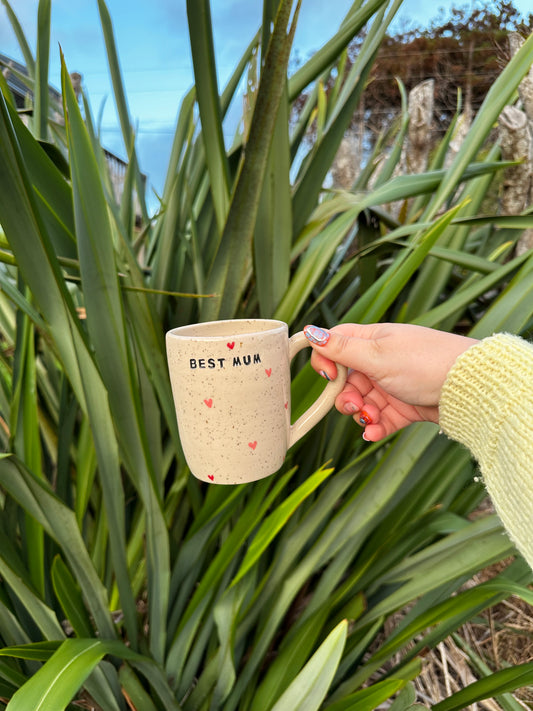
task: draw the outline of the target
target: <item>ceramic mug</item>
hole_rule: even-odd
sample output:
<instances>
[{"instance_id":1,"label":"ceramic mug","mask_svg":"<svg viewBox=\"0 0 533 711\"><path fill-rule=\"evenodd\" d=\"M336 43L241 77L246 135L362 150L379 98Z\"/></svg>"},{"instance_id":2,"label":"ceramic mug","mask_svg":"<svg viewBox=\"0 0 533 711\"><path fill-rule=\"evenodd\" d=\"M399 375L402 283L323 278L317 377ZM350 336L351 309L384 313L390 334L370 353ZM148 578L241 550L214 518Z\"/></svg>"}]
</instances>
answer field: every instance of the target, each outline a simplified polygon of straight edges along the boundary
<instances>
[{"instance_id":1,"label":"ceramic mug","mask_svg":"<svg viewBox=\"0 0 533 711\"><path fill-rule=\"evenodd\" d=\"M334 381L328 383L316 402L291 426L290 379L290 364L295 355L310 343L301 331L289 338L287 324L281 321L262 319L243 319L201 323L175 328L166 334L167 358L182 447L191 472L202 481L220 484L235 484L254 481L275 473L282 465L288 449L314 426L332 407L346 380L347 368L337 364L338 376Z\"/></svg>"}]
</instances>

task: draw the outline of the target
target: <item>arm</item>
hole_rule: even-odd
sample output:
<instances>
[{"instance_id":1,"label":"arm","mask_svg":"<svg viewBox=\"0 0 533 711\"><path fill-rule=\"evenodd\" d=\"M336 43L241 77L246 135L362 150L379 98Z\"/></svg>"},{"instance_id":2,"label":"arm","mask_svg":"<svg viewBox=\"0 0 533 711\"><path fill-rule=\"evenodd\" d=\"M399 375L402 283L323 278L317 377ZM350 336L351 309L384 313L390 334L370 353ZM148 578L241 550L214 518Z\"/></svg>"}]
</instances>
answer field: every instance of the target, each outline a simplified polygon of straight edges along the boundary
<instances>
[{"instance_id":1,"label":"arm","mask_svg":"<svg viewBox=\"0 0 533 711\"><path fill-rule=\"evenodd\" d=\"M443 387L440 402L440 425L447 435L466 446L477 460L488 492L502 522L519 550L533 568L533 346L517 337L501 333L482 341L459 357L449 373Z\"/></svg>"},{"instance_id":2,"label":"arm","mask_svg":"<svg viewBox=\"0 0 533 711\"><path fill-rule=\"evenodd\" d=\"M533 568L533 346L518 337L501 334L480 341L430 329L401 324L379 324L368 326L345 324L326 331L306 331L314 349L312 365L330 379L335 377L334 360L352 368L345 388L336 401L337 410L345 414L350 414L365 427L363 436L368 440L377 441L413 422L428 421L438 423L448 436L466 446L478 461L488 492L502 521L519 550Z\"/></svg>"}]
</instances>

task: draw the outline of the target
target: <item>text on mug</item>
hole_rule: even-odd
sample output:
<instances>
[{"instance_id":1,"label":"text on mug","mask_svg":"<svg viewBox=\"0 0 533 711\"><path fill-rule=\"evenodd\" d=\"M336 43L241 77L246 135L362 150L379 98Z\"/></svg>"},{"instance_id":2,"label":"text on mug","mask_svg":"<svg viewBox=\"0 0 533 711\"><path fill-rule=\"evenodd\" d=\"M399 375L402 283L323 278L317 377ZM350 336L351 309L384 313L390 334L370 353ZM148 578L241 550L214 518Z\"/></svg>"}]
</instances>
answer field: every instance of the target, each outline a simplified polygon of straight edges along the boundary
<instances>
[{"instance_id":1,"label":"text on mug","mask_svg":"<svg viewBox=\"0 0 533 711\"><path fill-rule=\"evenodd\" d=\"M190 369L204 369L225 368L226 362L233 367L261 363L261 359L259 354L249 354L251 355L240 356L236 356L232 359L222 358L190 358Z\"/></svg>"}]
</instances>

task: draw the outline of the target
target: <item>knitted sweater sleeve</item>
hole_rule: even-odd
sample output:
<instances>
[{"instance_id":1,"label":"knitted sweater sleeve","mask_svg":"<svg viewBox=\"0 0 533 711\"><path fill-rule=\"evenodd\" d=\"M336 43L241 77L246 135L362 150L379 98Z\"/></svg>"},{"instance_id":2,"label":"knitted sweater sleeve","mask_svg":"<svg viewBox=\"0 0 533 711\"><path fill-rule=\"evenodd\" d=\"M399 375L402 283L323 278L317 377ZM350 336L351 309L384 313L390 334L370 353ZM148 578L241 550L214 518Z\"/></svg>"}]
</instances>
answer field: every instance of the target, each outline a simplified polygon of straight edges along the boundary
<instances>
[{"instance_id":1,"label":"knitted sweater sleeve","mask_svg":"<svg viewBox=\"0 0 533 711\"><path fill-rule=\"evenodd\" d=\"M533 568L533 345L520 338L506 334L498 334L481 341L462 354L449 372L441 394L439 406L439 420L442 430L450 437L466 446L477 460L488 492L503 524L520 552Z\"/></svg>"}]
</instances>

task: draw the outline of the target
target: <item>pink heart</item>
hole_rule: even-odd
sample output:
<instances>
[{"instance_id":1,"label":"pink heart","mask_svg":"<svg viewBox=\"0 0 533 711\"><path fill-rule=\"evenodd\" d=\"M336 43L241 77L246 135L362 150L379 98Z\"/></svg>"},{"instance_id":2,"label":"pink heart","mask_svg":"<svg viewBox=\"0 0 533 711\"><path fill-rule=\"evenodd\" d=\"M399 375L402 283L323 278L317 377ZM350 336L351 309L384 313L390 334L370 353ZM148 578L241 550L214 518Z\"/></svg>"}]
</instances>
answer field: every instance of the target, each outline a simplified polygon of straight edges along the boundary
<instances>
[{"instance_id":1,"label":"pink heart","mask_svg":"<svg viewBox=\"0 0 533 711\"><path fill-rule=\"evenodd\" d=\"M227 347L231 350L234 348L235 344L235 342L230 342L232 343L227 343Z\"/></svg>"},{"instance_id":2,"label":"pink heart","mask_svg":"<svg viewBox=\"0 0 533 711\"><path fill-rule=\"evenodd\" d=\"M214 481L214 475L208 475L208 478L212 481Z\"/></svg>"},{"instance_id":3,"label":"pink heart","mask_svg":"<svg viewBox=\"0 0 533 711\"><path fill-rule=\"evenodd\" d=\"M288 402L286 402L285 405L285 409L288 409Z\"/></svg>"},{"instance_id":4,"label":"pink heart","mask_svg":"<svg viewBox=\"0 0 533 711\"><path fill-rule=\"evenodd\" d=\"M213 404L213 402L212 398L208 398L210 399L204 399L204 402L208 408L211 408Z\"/></svg>"},{"instance_id":5,"label":"pink heart","mask_svg":"<svg viewBox=\"0 0 533 711\"><path fill-rule=\"evenodd\" d=\"M272 373L272 368L268 369L265 369L265 373L266 373L268 377L270 377Z\"/></svg>"},{"instance_id":6,"label":"pink heart","mask_svg":"<svg viewBox=\"0 0 533 711\"><path fill-rule=\"evenodd\" d=\"M248 443L248 446L253 450L255 450L257 445L257 441L252 442Z\"/></svg>"}]
</instances>

